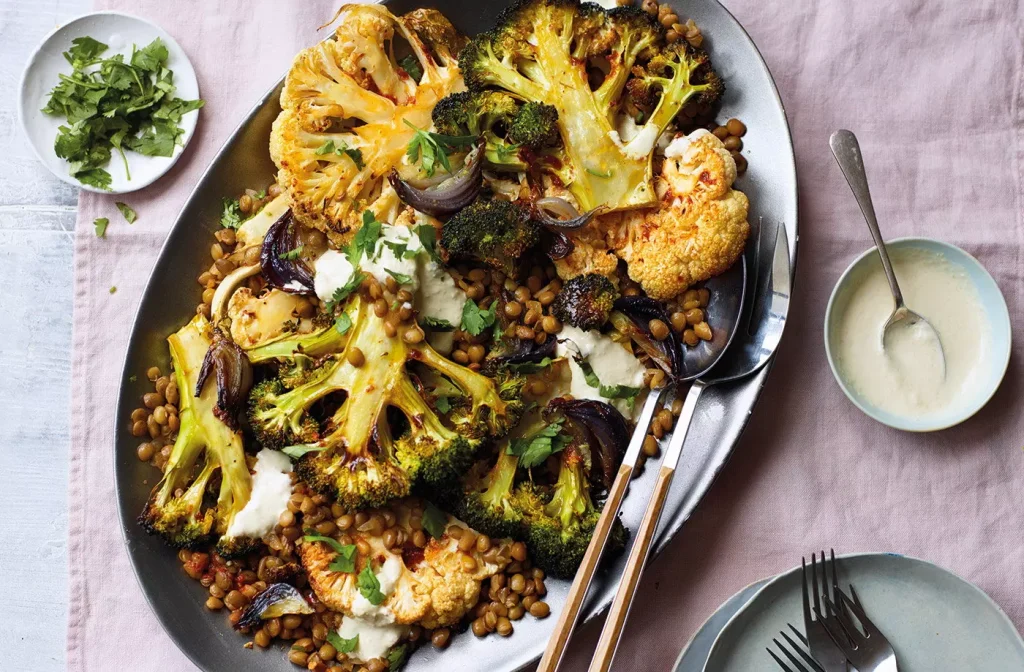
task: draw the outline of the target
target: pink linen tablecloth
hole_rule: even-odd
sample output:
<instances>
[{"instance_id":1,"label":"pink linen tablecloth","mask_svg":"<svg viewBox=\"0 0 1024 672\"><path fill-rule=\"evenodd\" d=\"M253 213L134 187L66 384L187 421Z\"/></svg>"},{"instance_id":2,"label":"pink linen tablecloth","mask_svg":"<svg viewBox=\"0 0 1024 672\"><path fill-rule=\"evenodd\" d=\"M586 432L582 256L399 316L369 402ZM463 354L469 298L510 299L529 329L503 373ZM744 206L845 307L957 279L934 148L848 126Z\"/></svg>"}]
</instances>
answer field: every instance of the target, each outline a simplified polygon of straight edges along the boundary
<instances>
[{"instance_id":1,"label":"pink linen tablecloth","mask_svg":"<svg viewBox=\"0 0 1024 672\"><path fill-rule=\"evenodd\" d=\"M792 126L800 179L800 260L790 327L763 397L730 464L684 530L649 570L620 649L616 669L666 671L686 641L718 604L751 581L788 569L803 553L834 546L840 552L891 550L932 560L976 583L999 603L1019 627L1024 626L1024 415L1019 411L1024 367L1017 347L1004 385L986 409L959 428L928 436L901 433L876 424L855 410L832 380L822 346L822 321L829 291L845 266L869 241L858 210L827 148L828 134L840 126L858 132L869 169L876 208L888 236L928 235L962 245L992 271L1016 319L1024 307L1024 3L1018 1L804 0L788 3L732 0L726 3L758 44L777 81ZM314 29L336 9L337 0L180 2L161 0L97 0L98 7L125 10L159 23L182 44L195 66L206 105L193 143L170 175L145 191L124 197L140 214L131 227L118 216L113 198L82 192L76 229L69 555L70 571L68 667L75 672L194 670L162 631L136 586L117 526L111 454L113 411L130 320L162 241L197 177L250 106L284 71L296 50L318 39ZM592 624L576 637L567 669L584 669L598 632ZM91 222L102 215L112 221L105 240L95 238ZM1015 319L1015 342L1024 344L1024 325Z\"/></svg>"}]
</instances>

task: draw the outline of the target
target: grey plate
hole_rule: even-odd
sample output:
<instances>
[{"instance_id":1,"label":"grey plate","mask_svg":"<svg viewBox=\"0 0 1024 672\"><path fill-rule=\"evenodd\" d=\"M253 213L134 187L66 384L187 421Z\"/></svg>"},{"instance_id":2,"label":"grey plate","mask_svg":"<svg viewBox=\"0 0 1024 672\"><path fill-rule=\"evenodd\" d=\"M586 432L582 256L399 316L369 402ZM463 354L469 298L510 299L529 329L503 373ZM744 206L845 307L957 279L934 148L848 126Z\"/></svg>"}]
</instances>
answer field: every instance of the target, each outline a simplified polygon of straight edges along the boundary
<instances>
[{"instance_id":1,"label":"grey plate","mask_svg":"<svg viewBox=\"0 0 1024 672\"><path fill-rule=\"evenodd\" d=\"M711 650L721 631L734 615L741 609L772 579L768 578L745 587L730 598L714 612L695 634L680 654L675 664L674 672L703 672Z\"/></svg>"},{"instance_id":2,"label":"grey plate","mask_svg":"<svg viewBox=\"0 0 1024 672\"><path fill-rule=\"evenodd\" d=\"M253 672L294 670L281 646L254 652L242 648L244 638L232 631L224 615L210 613L203 607L203 589L183 573L174 553L157 538L150 537L134 522L159 474L134 456L137 442L129 433L127 418L147 387L144 372L155 363L166 365L168 358L165 338L190 317L199 298L195 279L207 263L211 236L218 227L221 198L255 184L267 184L274 172L267 148L270 127L279 110L276 89L265 96L229 140L189 197L163 248L139 308L126 356L115 426L115 467L120 520L127 548L143 591L170 636L198 667L210 672L244 668ZM740 117L749 128L743 144L751 167L736 185L751 197L750 219L785 223L795 272L797 238L797 189L793 149L784 110L769 71L748 35L729 13L714 0L675 3L681 16L693 18L703 30L714 64L729 86L723 105L722 118ZM688 437L680 469L667 501L655 549L659 551L681 527L724 465L748 419L768 373L767 369L741 384L711 388L703 396ZM445 653L426 647L415 654L408 668L417 672L485 669L494 672L519 669L539 657L555 620L524 619L516 623L516 634L508 639L459 636ZM504 4L464 0L440 0L426 4L435 5L470 35L490 26ZM589 620L609 605L625 555L597 577L583 613ZM628 497L621 516L626 526L635 529L645 508L645 497ZM569 583L550 580L548 600L555 611L563 603ZM650 492L656 470L650 469L633 484L639 493ZM391 4L397 14L424 4L416 0L397 0Z\"/></svg>"},{"instance_id":3,"label":"grey plate","mask_svg":"<svg viewBox=\"0 0 1024 672\"><path fill-rule=\"evenodd\" d=\"M901 672L983 672L1024 670L1024 642L1007 616L982 590L942 568L925 561L894 554L860 554L840 557L837 562L842 586L852 582L871 619L887 637L896 652ZM710 672L777 672L778 668L764 650L789 622L802 630L801 568L797 567L768 583L733 616L721 631L713 646L704 668L685 668Z\"/></svg>"}]
</instances>

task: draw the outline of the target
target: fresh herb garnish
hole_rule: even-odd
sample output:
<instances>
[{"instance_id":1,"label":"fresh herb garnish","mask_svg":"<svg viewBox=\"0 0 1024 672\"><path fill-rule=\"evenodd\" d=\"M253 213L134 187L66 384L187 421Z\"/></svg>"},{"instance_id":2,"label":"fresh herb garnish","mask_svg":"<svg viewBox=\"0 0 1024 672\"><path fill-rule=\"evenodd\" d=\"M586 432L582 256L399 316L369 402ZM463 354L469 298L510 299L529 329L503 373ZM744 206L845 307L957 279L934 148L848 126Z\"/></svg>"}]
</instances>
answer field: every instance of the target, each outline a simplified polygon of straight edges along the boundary
<instances>
[{"instance_id":1,"label":"fresh herb garnish","mask_svg":"<svg viewBox=\"0 0 1024 672\"><path fill-rule=\"evenodd\" d=\"M422 170L426 176L432 177L436 170L436 166L440 165L446 172L452 173L449 158L450 153L463 149L471 148L477 141L477 136L452 136L421 130L406 119L404 123L416 132L407 147L407 154L412 162L420 162Z\"/></svg>"},{"instance_id":2,"label":"fresh herb garnish","mask_svg":"<svg viewBox=\"0 0 1024 672\"><path fill-rule=\"evenodd\" d=\"M343 312L335 318L334 326L337 332L342 335L346 333L352 326L352 321L348 314L348 313Z\"/></svg>"},{"instance_id":3,"label":"fresh herb garnish","mask_svg":"<svg viewBox=\"0 0 1024 672\"><path fill-rule=\"evenodd\" d=\"M357 586L362 596L374 606L380 605L385 600L386 596L380 590L380 583L378 579L371 569L370 563L367 563L357 577Z\"/></svg>"},{"instance_id":4,"label":"fresh herb garnish","mask_svg":"<svg viewBox=\"0 0 1024 672\"><path fill-rule=\"evenodd\" d=\"M587 360L583 358L575 358L577 363L584 374L585 382L591 387L598 389L599 395L607 399L624 399L633 401L643 389L639 387L632 387L624 385L603 385L591 366Z\"/></svg>"},{"instance_id":5,"label":"fresh herb garnish","mask_svg":"<svg viewBox=\"0 0 1024 672\"><path fill-rule=\"evenodd\" d=\"M646 115L644 111L640 110L637 114L635 118L635 123L638 125L643 125L646 119Z\"/></svg>"},{"instance_id":6,"label":"fresh herb garnish","mask_svg":"<svg viewBox=\"0 0 1024 672\"><path fill-rule=\"evenodd\" d=\"M612 177L613 173L611 170L605 172L601 172L591 168L587 167L586 172L596 177L603 178L607 179Z\"/></svg>"},{"instance_id":7,"label":"fresh herb garnish","mask_svg":"<svg viewBox=\"0 0 1024 672\"><path fill-rule=\"evenodd\" d=\"M388 662L388 672L398 672L408 659L409 652L407 644L403 644L391 648L386 655Z\"/></svg>"},{"instance_id":8,"label":"fresh herb garnish","mask_svg":"<svg viewBox=\"0 0 1024 672\"><path fill-rule=\"evenodd\" d=\"M419 319L419 323L421 327L428 328L434 331L452 331L455 329L455 325L444 319L426 316Z\"/></svg>"},{"instance_id":9,"label":"fresh herb garnish","mask_svg":"<svg viewBox=\"0 0 1024 672\"><path fill-rule=\"evenodd\" d=\"M451 404L448 397L442 397L438 397L435 401L435 406L438 412L445 414L449 413L451 409Z\"/></svg>"},{"instance_id":10,"label":"fresh herb garnish","mask_svg":"<svg viewBox=\"0 0 1024 672\"><path fill-rule=\"evenodd\" d=\"M121 213L124 218L129 224L133 224L137 219L137 213L128 205L122 202L115 202L115 205Z\"/></svg>"},{"instance_id":11,"label":"fresh herb garnish","mask_svg":"<svg viewBox=\"0 0 1024 672\"><path fill-rule=\"evenodd\" d=\"M331 644L338 653L351 653L358 647L359 637L358 632L354 637L347 639L341 637L335 630L329 630L326 637L327 642Z\"/></svg>"},{"instance_id":12,"label":"fresh herb garnish","mask_svg":"<svg viewBox=\"0 0 1024 672\"><path fill-rule=\"evenodd\" d=\"M473 299L467 299L464 305L462 315L461 328L468 333L474 336L481 334L486 329L495 324L497 302L492 303L489 309L481 310Z\"/></svg>"},{"instance_id":13,"label":"fresh herb garnish","mask_svg":"<svg viewBox=\"0 0 1024 672\"><path fill-rule=\"evenodd\" d=\"M414 54L410 54L399 60L399 66L403 68L410 77L418 83L423 77L423 71L422 66Z\"/></svg>"},{"instance_id":14,"label":"fresh herb garnish","mask_svg":"<svg viewBox=\"0 0 1024 672\"><path fill-rule=\"evenodd\" d=\"M377 220L372 211L365 210L362 217L363 224L354 237L346 253L351 263L356 266L364 255L369 259L374 252L382 231L382 223Z\"/></svg>"},{"instance_id":15,"label":"fresh herb garnish","mask_svg":"<svg viewBox=\"0 0 1024 672\"><path fill-rule=\"evenodd\" d=\"M385 269L386 273L392 277L400 285L406 285L411 284L413 280L411 276L409 275L393 271L389 269Z\"/></svg>"},{"instance_id":16,"label":"fresh herb garnish","mask_svg":"<svg viewBox=\"0 0 1024 672\"><path fill-rule=\"evenodd\" d=\"M223 228L237 229L243 224L243 218L238 199L223 198L222 201L222 211L220 223Z\"/></svg>"},{"instance_id":17,"label":"fresh herb garnish","mask_svg":"<svg viewBox=\"0 0 1024 672\"><path fill-rule=\"evenodd\" d=\"M443 536L447 528L448 516L431 502L428 501L422 517L422 524L423 528L433 538L438 539Z\"/></svg>"},{"instance_id":18,"label":"fresh herb garnish","mask_svg":"<svg viewBox=\"0 0 1024 672\"><path fill-rule=\"evenodd\" d=\"M314 445L304 445L300 444L285 447L281 449L281 452L294 459L300 458L306 454L312 452L319 452L325 450L326 447Z\"/></svg>"},{"instance_id":19,"label":"fresh herb garnish","mask_svg":"<svg viewBox=\"0 0 1024 672\"><path fill-rule=\"evenodd\" d=\"M351 573L355 571L355 560L357 548L354 544L342 544L332 537L314 534L308 534L303 537L303 542L320 542L328 544L337 554L330 564L328 569L338 572Z\"/></svg>"},{"instance_id":20,"label":"fresh herb garnish","mask_svg":"<svg viewBox=\"0 0 1024 672\"><path fill-rule=\"evenodd\" d=\"M549 357L544 357L540 362L526 362L505 364L505 368L525 375L536 373L549 367L554 361Z\"/></svg>"},{"instance_id":21,"label":"fresh herb garnish","mask_svg":"<svg viewBox=\"0 0 1024 672\"><path fill-rule=\"evenodd\" d=\"M336 144L334 140L328 140L313 152L317 155L335 154L340 156L347 155L355 164L358 169L362 170L364 166L362 153L360 149L349 147L343 140Z\"/></svg>"},{"instance_id":22,"label":"fresh herb garnish","mask_svg":"<svg viewBox=\"0 0 1024 672\"><path fill-rule=\"evenodd\" d=\"M303 251L303 247L304 246L300 245L293 249L283 253L279 254L279 259L284 260L293 261L299 259Z\"/></svg>"},{"instance_id":23,"label":"fresh herb garnish","mask_svg":"<svg viewBox=\"0 0 1024 672\"><path fill-rule=\"evenodd\" d=\"M119 153L124 163L127 179L131 179L125 148L145 155L171 157L185 130L179 126L184 114L203 107L202 100L184 100L174 97L173 72L165 66L170 52L159 38L139 50L135 45L128 60L121 53L101 59L108 46L90 37L75 38L64 57L72 67L72 74L59 74L60 81L50 92L43 113L66 118L67 124L60 126L54 144L55 155L69 162L69 173L83 184L105 190L110 190L111 174L106 170L114 150Z\"/></svg>"},{"instance_id":24,"label":"fresh herb garnish","mask_svg":"<svg viewBox=\"0 0 1024 672\"><path fill-rule=\"evenodd\" d=\"M564 419L560 418L551 423L539 431L526 438L516 438L511 440L506 453L518 456L520 467L529 468L542 464L548 457L561 451L570 441L570 437L562 432Z\"/></svg>"},{"instance_id":25,"label":"fresh herb garnish","mask_svg":"<svg viewBox=\"0 0 1024 672\"><path fill-rule=\"evenodd\" d=\"M437 251L437 231L432 225L420 225L415 228L415 232L424 248L428 253L431 259L436 263L441 263L440 257Z\"/></svg>"},{"instance_id":26,"label":"fresh herb garnish","mask_svg":"<svg viewBox=\"0 0 1024 672\"><path fill-rule=\"evenodd\" d=\"M328 312L332 312L350 295L359 287L366 275L361 270L356 270L346 283L342 286L336 289L329 302L327 302L326 309Z\"/></svg>"},{"instance_id":27,"label":"fresh herb garnish","mask_svg":"<svg viewBox=\"0 0 1024 672\"><path fill-rule=\"evenodd\" d=\"M497 144L495 150L498 160L503 162L506 161L517 153L521 146L520 144Z\"/></svg>"},{"instance_id":28,"label":"fresh herb garnish","mask_svg":"<svg viewBox=\"0 0 1024 672\"><path fill-rule=\"evenodd\" d=\"M109 222L109 218L98 218L94 220L94 228L96 237L100 238L104 238Z\"/></svg>"}]
</instances>

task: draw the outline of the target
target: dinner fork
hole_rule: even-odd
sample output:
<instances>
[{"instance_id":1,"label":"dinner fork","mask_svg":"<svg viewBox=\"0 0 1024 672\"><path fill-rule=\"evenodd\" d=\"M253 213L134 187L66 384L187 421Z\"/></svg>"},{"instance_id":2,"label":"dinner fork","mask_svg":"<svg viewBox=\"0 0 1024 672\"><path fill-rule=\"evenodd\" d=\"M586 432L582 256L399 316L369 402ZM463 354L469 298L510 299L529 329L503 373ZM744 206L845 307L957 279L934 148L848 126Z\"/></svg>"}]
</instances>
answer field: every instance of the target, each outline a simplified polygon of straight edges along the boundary
<instances>
[{"instance_id":1,"label":"dinner fork","mask_svg":"<svg viewBox=\"0 0 1024 672\"><path fill-rule=\"evenodd\" d=\"M811 654L807 653L802 646L792 639L784 629L780 634L788 643L789 649L776 638L772 638L775 644L793 667L786 663L768 646L766 650L780 667L787 672L826 672ZM786 624L794 632L801 641L805 641L800 632L791 624Z\"/></svg>"},{"instance_id":2,"label":"dinner fork","mask_svg":"<svg viewBox=\"0 0 1024 672\"><path fill-rule=\"evenodd\" d=\"M898 672L897 658L891 645L881 632L866 615L851 584L852 598L840 589L836 588L837 602L823 594L823 600L827 609L836 615L835 622L830 619L824 622L826 630L837 646L858 672ZM860 625L860 629L850 619L849 613L853 613ZM821 619L821 613L816 607L815 611Z\"/></svg>"},{"instance_id":3,"label":"dinner fork","mask_svg":"<svg viewBox=\"0 0 1024 672\"><path fill-rule=\"evenodd\" d=\"M831 562L826 562L823 550L819 561L813 552L809 573L806 558L802 558L802 589L804 626L808 647L812 655L819 661L826 672L847 672L847 660L827 631L825 621L830 619L838 626L835 616L827 608L824 618L820 615L821 602L820 595L834 600L839 587L835 563L834 550L831 550ZM828 581L828 566L831 565L832 583ZM821 582L817 579L820 567ZM811 587L809 592L808 586L809 582Z\"/></svg>"},{"instance_id":4,"label":"dinner fork","mask_svg":"<svg viewBox=\"0 0 1024 672\"><path fill-rule=\"evenodd\" d=\"M686 396L676 429L667 448L649 503L639 527L590 667L590 672L607 672L610 668L637 588L654 540L657 527L699 399L703 391L713 385L737 380L756 373L770 361L780 342L788 313L791 285L788 237L784 224L776 229L774 246L764 274L760 273L760 265L755 252L754 269L753 300L748 303L733 342L720 361L708 373L694 381ZM765 275L764 282L758 282L757 275ZM759 231L759 236L765 236L765 231Z\"/></svg>"}]
</instances>

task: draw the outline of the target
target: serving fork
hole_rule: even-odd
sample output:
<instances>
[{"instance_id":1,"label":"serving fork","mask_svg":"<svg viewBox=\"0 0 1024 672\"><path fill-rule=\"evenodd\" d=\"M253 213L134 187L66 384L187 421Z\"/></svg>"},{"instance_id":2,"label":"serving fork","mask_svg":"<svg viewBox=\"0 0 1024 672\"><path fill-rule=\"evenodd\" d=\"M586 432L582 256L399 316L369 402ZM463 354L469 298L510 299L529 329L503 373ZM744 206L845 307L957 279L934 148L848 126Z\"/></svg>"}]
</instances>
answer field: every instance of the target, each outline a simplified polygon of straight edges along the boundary
<instances>
[{"instance_id":1,"label":"serving fork","mask_svg":"<svg viewBox=\"0 0 1024 672\"><path fill-rule=\"evenodd\" d=\"M758 251L754 249L753 300L746 302L745 314L741 317L739 331L720 361L704 375L694 381L686 396L676 429L667 448L649 503L639 527L590 667L590 672L606 672L610 669L632 602L653 543L660 518L700 396L709 386L738 380L757 372L770 361L780 342L788 313L791 285L791 268L787 233L784 225L779 225L774 233L774 240L764 273L760 273ZM760 230L758 240L766 237L766 231Z\"/></svg>"},{"instance_id":2,"label":"serving fork","mask_svg":"<svg viewBox=\"0 0 1024 672\"><path fill-rule=\"evenodd\" d=\"M826 595L822 595L827 614L831 614L823 623L828 634L843 654L859 672L898 672L897 658L891 645L880 631L867 616L862 607L851 584L852 598L836 586L833 593L839 598L835 600ZM850 617L851 612L859 622L860 628L855 625ZM822 618L820 611L816 605L815 610L818 619Z\"/></svg>"},{"instance_id":3,"label":"serving fork","mask_svg":"<svg viewBox=\"0 0 1024 672\"><path fill-rule=\"evenodd\" d=\"M837 616L828 608L823 616L821 610L821 597L835 601L839 588L834 551L830 548L830 561L826 561L824 551L820 554L820 562L813 552L811 556L810 573L805 558L801 560L804 629L806 633L806 642L812 656L819 662L826 672L847 672L847 659L828 632L827 625L831 624L839 631ZM831 585L828 578L829 567L831 567ZM817 580L820 568L821 581Z\"/></svg>"}]
</instances>

